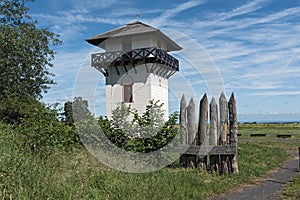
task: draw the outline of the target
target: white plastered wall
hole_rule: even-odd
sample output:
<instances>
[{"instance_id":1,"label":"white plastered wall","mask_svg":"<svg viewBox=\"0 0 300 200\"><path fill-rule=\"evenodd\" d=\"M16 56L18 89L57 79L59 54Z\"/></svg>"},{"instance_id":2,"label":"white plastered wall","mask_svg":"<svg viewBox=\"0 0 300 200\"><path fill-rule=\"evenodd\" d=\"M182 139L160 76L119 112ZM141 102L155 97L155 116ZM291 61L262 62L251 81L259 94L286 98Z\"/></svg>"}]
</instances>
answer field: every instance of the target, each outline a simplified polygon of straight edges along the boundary
<instances>
[{"instance_id":1,"label":"white plastered wall","mask_svg":"<svg viewBox=\"0 0 300 200\"><path fill-rule=\"evenodd\" d=\"M133 103L125 103L129 106L138 110L139 114L141 114L145 111L146 105L148 105L150 100L160 100L160 103L164 104L162 108L165 112L164 115L164 119L167 120L168 118L168 80L158 75L153 74L148 72L144 63L139 65L135 66L136 71L129 64L127 67L129 72L125 72L124 67L118 67L120 74L119 76L114 68L108 68L109 75L106 79L106 116L111 119L112 110L116 108L117 104L123 101L123 90L122 81L125 76L129 76L134 80L133 89Z\"/></svg>"}]
</instances>

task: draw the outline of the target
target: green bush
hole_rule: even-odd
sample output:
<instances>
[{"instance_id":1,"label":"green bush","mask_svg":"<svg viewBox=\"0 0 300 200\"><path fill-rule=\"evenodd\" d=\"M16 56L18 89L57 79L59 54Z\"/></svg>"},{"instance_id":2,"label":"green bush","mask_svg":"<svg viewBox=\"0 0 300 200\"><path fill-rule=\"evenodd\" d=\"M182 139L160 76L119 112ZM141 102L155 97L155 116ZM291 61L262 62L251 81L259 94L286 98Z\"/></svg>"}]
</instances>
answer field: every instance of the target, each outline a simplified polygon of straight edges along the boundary
<instances>
[{"instance_id":1,"label":"green bush","mask_svg":"<svg viewBox=\"0 0 300 200\"><path fill-rule=\"evenodd\" d=\"M106 118L100 117L98 121L101 128L104 133L113 144L128 151L137 152L142 152L146 153L158 150L168 144L178 133L178 128L177 123L179 115L178 112L171 114L168 121L164 122L163 117L163 113L161 109L163 104L159 104L159 101L154 102L152 99L146 107L146 111L140 116L137 111L125 106L123 103L119 104L116 109L112 111L112 117L111 121Z\"/></svg>"},{"instance_id":2,"label":"green bush","mask_svg":"<svg viewBox=\"0 0 300 200\"><path fill-rule=\"evenodd\" d=\"M80 139L74 126L66 125L58 119L59 114L57 110L50 107L36 106L27 116L23 118L18 126L21 135L20 135L23 140L26 147L30 148L32 152L38 151L47 147L52 147L63 148L65 149L74 147L80 144Z\"/></svg>"},{"instance_id":3,"label":"green bush","mask_svg":"<svg viewBox=\"0 0 300 200\"><path fill-rule=\"evenodd\" d=\"M25 98L21 101L19 97L15 96L9 96L8 100L5 104L1 102L0 112L1 114L0 119L5 123L11 124L16 130L15 135L15 139L21 143L21 147L32 152L36 152L50 147L71 148L81 144L80 139L74 126L67 125L59 120L60 114L60 110L55 107L51 106L46 106L37 100L31 97Z\"/></svg>"},{"instance_id":4,"label":"green bush","mask_svg":"<svg viewBox=\"0 0 300 200\"><path fill-rule=\"evenodd\" d=\"M35 98L26 96L21 98L20 96L4 94L0 96L0 120L10 124L20 123L21 119L25 117L28 113L30 113L33 108L37 105L38 105L38 101Z\"/></svg>"}]
</instances>

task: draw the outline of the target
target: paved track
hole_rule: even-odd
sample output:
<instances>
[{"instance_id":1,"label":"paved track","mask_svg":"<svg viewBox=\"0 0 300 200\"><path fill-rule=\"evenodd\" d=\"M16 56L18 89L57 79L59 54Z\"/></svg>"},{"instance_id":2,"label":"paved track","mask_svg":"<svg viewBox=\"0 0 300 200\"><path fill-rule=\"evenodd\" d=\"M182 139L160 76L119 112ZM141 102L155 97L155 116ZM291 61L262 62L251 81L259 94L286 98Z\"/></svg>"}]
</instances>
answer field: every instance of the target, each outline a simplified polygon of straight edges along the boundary
<instances>
[{"instance_id":1,"label":"paved track","mask_svg":"<svg viewBox=\"0 0 300 200\"><path fill-rule=\"evenodd\" d=\"M299 163L298 153L292 153L292 159L287 160L279 170L271 174L264 179L261 183L253 185L247 186L243 186L241 191L236 192L232 192L212 198L212 200L274 200L279 199L277 194L289 183L292 182L294 177L299 174L298 169L298 161Z\"/></svg>"}]
</instances>

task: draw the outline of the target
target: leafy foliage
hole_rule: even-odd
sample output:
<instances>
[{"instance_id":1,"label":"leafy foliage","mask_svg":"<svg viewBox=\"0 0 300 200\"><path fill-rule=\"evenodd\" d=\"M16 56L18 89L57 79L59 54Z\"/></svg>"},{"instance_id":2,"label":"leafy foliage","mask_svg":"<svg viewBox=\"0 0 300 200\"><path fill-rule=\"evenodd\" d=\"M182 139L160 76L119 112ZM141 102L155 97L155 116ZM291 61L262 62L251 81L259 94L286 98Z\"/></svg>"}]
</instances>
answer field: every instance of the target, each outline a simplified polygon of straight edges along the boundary
<instances>
[{"instance_id":1,"label":"leafy foliage","mask_svg":"<svg viewBox=\"0 0 300 200\"><path fill-rule=\"evenodd\" d=\"M54 75L49 72L49 67L53 66L52 62L55 53L50 47L62 44L58 38L59 36L51 32L46 28L37 28L37 21L32 20L28 13L28 8L25 4L33 0L4 0L0 2L0 39L1 43L0 50L0 120L11 125L14 130L12 135L6 136L12 144L17 144L16 146L20 151L37 154L51 148L68 148L80 145L80 141L76 131L73 126L66 125L59 120L61 111L55 107L45 105L39 102L43 92L47 92L49 85L54 83L51 77Z\"/></svg>"},{"instance_id":2,"label":"leafy foliage","mask_svg":"<svg viewBox=\"0 0 300 200\"><path fill-rule=\"evenodd\" d=\"M60 111L55 108L56 107L46 106L43 105L37 101L34 105L31 106L26 115L18 126L20 130L20 139L23 139L25 147L30 149L33 153L34 152L40 151L48 147L63 148L63 149L70 148L74 147L81 144L80 139L75 128L76 127L66 125L59 120Z\"/></svg>"},{"instance_id":3,"label":"leafy foliage","mask_svg":"<svg viewBox=\"0 0 300 200\"><path fill-rule=\"evenodd\" d=\"M118 105L116 109L112 113L112 117L111 121L106 118L100 117L99 119L99 123L103 131L113 144L128 151L139 152L151 152L159 149L166 145L177 135L178 131L177 121L178 119L178 111L172 114L167 122L164 122L163 117L163 113L161 109L163 104L159 104L159 101L154 102L152 99L146 107L146 111L140 117L136 110L134 110L122 103Z\"/></svg>"},{"instance_id":4,"label":"leafy foliage","mask_svg":"<svg viewBox=\"0 0 300 200\"><path fill-rule=\"evenodd\" d=\"M67 101L66 103L65 101L64 107L64 111L63 115L64 115L63 121L67 124L69 125L73 125L74 123L73 114L72 103L71 101Z\"/></svg>"},{"instance_id":5,"label":"leafy foliage","mask_svg":"<svg viewBox=\"0 0 300 200\"><path fill-rule=\"evenodd\" d=\"M16 107L17 102L28 101L28 97L41 98L42 96L42 92L46 92L49 88L49 84L53 84L52 75L49 71L48 67L53 67L51 62L54 58L55 53L50 47L51 45L55 46L61 44L61 41L59 40L57 35L51 32L47 28L39 29L37 26L37 21L32 21L30 16L28 14L28 8L24 5L31 0L4 0L0 2L0 39L1 43L0 52L0 99L2 105L1 108L1 117L5 116L8 121L18 121L22 114L21 103ZM4 102L8 102L6 108L2 103Z\"/></svg>"},{"instance_id":6,"label":"leafy foliage","mask_svg":"<svg viewBox=\"0 0 300 200\"><path fill-rule=\"evenodd\" d=\"M88 102L87 100L83 100L82 97L74 97L74 99L73 101L69 101L64 104L64 122L69 125L74 125L74 117L75 119L75 120L79 120L85 118L86 116L91 114L89 110L88 109Z\"/></svg>"},{"instance_id":7,"label":"leafy foliage","mask_svg":"<svg viewBox=\"0 0 300 200\"><path fill-rule=\"evenodd\" d=\"M15 123L20 123L21 119L25 117L31 110L31 105L36 103L36 99L35 99L31 97L25 97L21 98L20 96L14 95L8 95L4 98L0 98L0 117L4 122L12 124Z\"/></svg>"},{"instance_id":8,"label":"leafy foliage","mask_svg":"<svg viewBox=\"0 0 300 200\"><path fill-rule=\"evenodd\" d=\"M14 135L11 136L11 142L15 144L19 144L19 148L25 151L30 152L35 154L37 153L46 152L51 149L55 148L62 149L70 149L75 147L79 147L81 143L80 139L74 126L65 125L65 123L61 122L59 118L61 114L61 110L56 108L56 106L47 106L32 97L28 97L25 101L21 101L17 97L13 98L10 98L6 105L2 104L0 106L11 107L15 107L12 109L7 109L7 111L12 111L9 113L10 117L5 117L5 113L1 111L3 122L11 122L15 130ZM15 111L16 113L17 111L18 121L10 121Z\"/></svg>"}]
</instances>

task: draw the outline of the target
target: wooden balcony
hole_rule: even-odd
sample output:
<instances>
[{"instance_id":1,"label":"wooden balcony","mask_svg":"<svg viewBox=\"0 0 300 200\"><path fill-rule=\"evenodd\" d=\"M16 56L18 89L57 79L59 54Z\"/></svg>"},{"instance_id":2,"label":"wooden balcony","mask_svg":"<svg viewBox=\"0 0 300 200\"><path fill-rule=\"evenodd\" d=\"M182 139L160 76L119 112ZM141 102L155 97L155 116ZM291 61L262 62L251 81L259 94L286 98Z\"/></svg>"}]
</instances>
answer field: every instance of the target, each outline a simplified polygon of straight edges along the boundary
<instances>
[{"instance_id":1,"label":"wooden balcony","mask_svg":"<svg viewBox=\"0 0 300 200\"><path fill-rule=\"evenodd\" d=\"M138 61L142 61L146 63L158 63L163 64L169 67L171 71L179 71L179 61L175 58L168 54L166 51L152 47L153 48L148 48L134 49L130 51L123 51L109 52L92 54L91 59L91 65L97 69L105 75L105 74L107 67L112 66L132 64L136 64Z\"/></svg>"}]
</instances>

